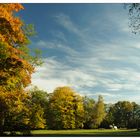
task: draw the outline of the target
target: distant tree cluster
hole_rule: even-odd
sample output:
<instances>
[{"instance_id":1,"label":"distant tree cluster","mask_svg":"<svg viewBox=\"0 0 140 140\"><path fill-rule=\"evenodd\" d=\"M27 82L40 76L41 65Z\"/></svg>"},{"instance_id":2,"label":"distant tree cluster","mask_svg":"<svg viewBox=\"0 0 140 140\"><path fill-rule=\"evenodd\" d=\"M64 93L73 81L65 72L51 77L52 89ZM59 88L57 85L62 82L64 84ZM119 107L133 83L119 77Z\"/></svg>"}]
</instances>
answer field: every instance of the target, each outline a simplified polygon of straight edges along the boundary
<instances>
[{"instance_id":1,"label":"distant tree cluster","mask_svg":"<svg viewBox=\"0 0 140 140\"><path fill-rule=\"evenodd\" d=\"M115 125L119 128L135 128L139 129L140 125L140 105L136 104L135 102L123 101L118 101L117 103L109 105L110 106L106 107L106 115L101 125L101 127L108 128L109 128L110 123L111 124Z\"/></svg>"},{"instance_id":2,"label":"distant tree cluster","mask_svg":"<svg viewBox=\"0 0 140 140\"><path fill-rule=\"evenodd\" d=\"M140 105L139 105L134 102L124 101L118 101L117 103L113 104L105 104L102 96L98 96L98 101L96 101L92 98L87 97L83 97L76 93L69 87L59 87L55 89L53 93L51 93L47 94L47 93L36 88L35 88L29 92L33 96L32 99L34 99L34 103L36 103L42 107L43 115L44 113L42 120L45 120L45 124L46 128L44 129L57 129L55 130L64 129L79 129L83 128L84 129L105 128L109 128L110 125L114 125L118 127L119 128L125 128L130 129L135 128L139 129L140 125Z\"/></svg>"}]
</instances>

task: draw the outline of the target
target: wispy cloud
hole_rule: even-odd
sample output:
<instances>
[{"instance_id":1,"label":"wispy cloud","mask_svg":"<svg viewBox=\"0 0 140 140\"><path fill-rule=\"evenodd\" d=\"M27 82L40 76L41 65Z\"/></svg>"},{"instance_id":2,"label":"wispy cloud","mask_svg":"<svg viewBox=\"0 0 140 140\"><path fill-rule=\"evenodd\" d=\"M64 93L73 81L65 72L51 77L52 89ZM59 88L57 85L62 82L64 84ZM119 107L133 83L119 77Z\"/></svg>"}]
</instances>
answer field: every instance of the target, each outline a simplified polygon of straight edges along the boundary
<instances>
[{"instance_id":1,"label":"wispy cloud","mask_svg":"<svg viewBox=\"0 0 140 140\"><path fill-rule=\"evenodd\" d=\"M61 13L59 14L54 17L57 23L58 23L62 26L66 28L67 30L76 34L80 36L83 36L83 34L76 24L74 24L71 20L69 16L63 13Z\"/></svg>"},{"instance_id":2,"label":"wispy cloud","mask_svg":"<svg viewBox=\"0 0 140 140\"><path fill-rule=\"evenodd\" d=\"M65 35L62 31L56 30L58 31L54 30L56 31L51 31L51 33L55 38L64 42L67 42L67 39Z\"/></svg>"},{"instance_id":3,"label":"wispy cloud","mask_svg":"<svg viewBox=\"0 0 140 140\"><path fill-rule=\"evenodd\" d=\"M96 40L91 37L90 36L87 31L88 31L87 28L81 28L80 25L74 23L69 16L63 13L59 13L58 15L54 16L55 21L56 19L57 24L61 25L63 27L71 33L75 34L76 36L77 34L77 39L80 39L81 42L84 43L84 47L86 44L86 48L88 46L90 47L92 44L89 43L90 39L92 41ZM82 45L81 47L83 47Z\"/></svg>"},{"instance_id":4,"label":"wispy cloud","mask_svg":"<svg viewBox=\"0 0 140 140\"><path fill-rule=\"evenodd\" d=\"M88 74L83 72L82 70L70 67L70 66L64 63L59 62L53 58L46 58L48 59L44 59L44 63L43 66L36 68L36 72L32 77L32 83L33 85L37 85L44 89L45 91L47 87L48 88L48 92L52 92L56 86L70 86L74 88L84 87L86 86L90 87L94 87L96 84L96 80L93 75L92 77ZM40 84L42 83L47 84L47 86L43 85Z\"/></svg>"},{"instance_id":5,"label":"wispy cloud","mask_svg":"<svg viewBox=\"0 0 140 140\"><path fill-rule=\"evenodd\" d=\"M49 49L53 49L55 51L60 51L67 54L71 56L75 56L78 55L78 52L72 48L67 45L67 44L60 42L56 40L49 41L39 40L36 44L36 46L40 47L38 48Z\"/></svg>"},{"instance_id":6,"label":"wispy cloud","mask_svg":"<svg viewBox=\"0 0 140 140\"><path fill-rule=\"evenodd\" d=\"M94 94L97 95L101 95L107 97L105 96L112 97L120 96L118 93L117 95L115 94L103 92L98 92Z\"/></svg>"}]
</instances>

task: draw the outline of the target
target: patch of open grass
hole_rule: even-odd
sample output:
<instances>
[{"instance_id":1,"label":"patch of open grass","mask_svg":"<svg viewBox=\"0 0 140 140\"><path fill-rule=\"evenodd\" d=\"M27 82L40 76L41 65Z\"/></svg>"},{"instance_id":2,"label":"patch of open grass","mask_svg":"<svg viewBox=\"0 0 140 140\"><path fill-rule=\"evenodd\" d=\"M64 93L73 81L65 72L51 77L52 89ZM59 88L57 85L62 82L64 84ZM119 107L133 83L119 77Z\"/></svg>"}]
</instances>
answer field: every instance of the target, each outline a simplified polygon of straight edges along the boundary
<instances>
[{"instance_id":1,"label":"patch of open grass","mask_svg":"<svg viewBox=\"0 0 140 140\"><path fill-rule=\"evenodd\" d=\"M28 131L26 132L25 130L24 134L20 132L16 132L14 135L10 135L10 133L8 132L5 133L5 136L31 136L35 137L35 136L39 137L37 136L52 137L140 137L140 131L135 130L137 129L123 130L119 130L103 129L80 129L78 130L33 130L29 133L27 133Z\"/></svg>"},{"instance_id":2,"label":"patch of open grass","mask_svg":"<svg viewBox=\"0 0 140 140\"><path fill-rule=\"evenodd\" d=\"M91 129L89 130L82 129L78 130L35 130L31 131L32 136L51 136L53 137L57 136L61 137L66 136L74 136L72 137L80 136L84 136L89 137L87 136L103 137L125 137L138 136L136 137L140 136L140 131L136 131L135 129L129 130L118 130L102 129L104 130L96 129Z\"/></svg>"}]
</instances>

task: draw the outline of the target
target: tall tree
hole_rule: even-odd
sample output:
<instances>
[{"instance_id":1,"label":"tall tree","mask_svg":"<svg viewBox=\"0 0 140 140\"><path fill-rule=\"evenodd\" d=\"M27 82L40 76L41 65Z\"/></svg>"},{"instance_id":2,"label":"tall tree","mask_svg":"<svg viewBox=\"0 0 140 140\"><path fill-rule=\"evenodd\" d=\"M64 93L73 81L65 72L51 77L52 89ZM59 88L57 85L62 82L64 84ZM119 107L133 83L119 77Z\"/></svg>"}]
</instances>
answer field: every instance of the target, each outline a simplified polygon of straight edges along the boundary
<instances>
[{"instance_id":1,"label":"tall tree","mask_svg":"<svg viewBox=\"0 0 140 140\"><path fill-rule=\"evenodd\" d=\"M92 128L93 124L92 125L93 121L92 123L93 118L92 118L94 113L94 109L95 103L94 99L90 98L89 98L85 96L83 99L84 105L84 113L85 111L84 116L85 121L84 124L84 128L88 129Z\"/></svg>"},{"instance_id":2,"label":"tall tree","mask_svg":"<svg viewBox=\"0 0 140 140\"><path fill-rule=\"evenodd\" d=\"M0 111L0 117L1 115L0 124L0 131L3 132L5 120L5 118L9 115L11 116L15 114L19 114L24 109L23 100L28 96L24 89L26 87L30 84L31 80L31 75L34 71L34 66L39 63L38 62L36 58L31 56L28 47L27 47L29 43L29 37L33 32L33 28L25 26L25 25L19 17L15 16L15 13L20 11L24 9L24 7L20 4L14 4L2 3L4 4L0 4L0 93L0 106L3 107Z\"/></svg>"},{"instance_id":3,"label":"tall tree","mask_svg":"<svg viewBox=\"0 0 140 140\"><path fill-rule=\"evenodd\" d=\"M93 126L91 127L96 128L98 128L101 123L103 120L105 116L105 111L103 97L101 96L98 97L98 102L96 104L94 108L94 112L93 116L92 120L93 118L92 123L93 121Z\"/></svg>"},{"instance_id":4,"label":"tall tree","mask_svg":"<svg viewBox=\"0 0 140 140\"><path fill-rule=\"evenodd\" d=\"M129 122L127 126L129 128L135 128L139 129L140 127L140 105L139 105L134 102L130 103L133 105L133 109L131 113L131 116L129 116Z\"/></svg>"},{"instance_id":5,"label":"tall tree","mask_svg":"<svg viewBox=\"0 0 140 140\"><path fill-rule=\"evenodd\" d=\"M31 89L29 94L30 96L30 101L29 106L30 104L34 107L30 107L31 109L32 115L31 115L33 119L31 119L32 123L33 124L34 124L32 128L34 129L35 128L43 128L47 127L46 122L45 120L48 112L47 113L48 109L49 96L48 93L46 91L40 90L36 87L35 86L32 90ZM32 120L34 119L35 121L33 122ZM34 114L35 112L35 116ZM36 115L36 119L35 117ZM35 125L36 124L38 125Z\"/></svg>"},{"instance_id":6,"label":"tall tree","mask_svg":"<svg viewBox=\"0 0 140 140\"><path fill-rule=\"evenodd\" d=\"M84 113L83 99L80 95L76 94L74 97L73 103L74 107L75 122L75 128L83 128L84 126L84 124L83 124L85 120L84 119L84 115L85 111Z\"/></svg>"},{"instance_id":7,"label":"tall tree","mask_svg":"<svg viewBox=\"0 0 140 140\"><path fill-rule=\"evenodd\" d=\"M110 105L106 105L107 109L106 111L106 115L105 118L104 117L102 124L101 122L101 127L108 128L109 128L111 127L109 126L114 124L115 117L114 119L115 115L114 117L114 112L115 108L114 110L114 104L108 104ZM107 106L108 106L109 107L107 107Z\"/></svg>"}]
</instances>

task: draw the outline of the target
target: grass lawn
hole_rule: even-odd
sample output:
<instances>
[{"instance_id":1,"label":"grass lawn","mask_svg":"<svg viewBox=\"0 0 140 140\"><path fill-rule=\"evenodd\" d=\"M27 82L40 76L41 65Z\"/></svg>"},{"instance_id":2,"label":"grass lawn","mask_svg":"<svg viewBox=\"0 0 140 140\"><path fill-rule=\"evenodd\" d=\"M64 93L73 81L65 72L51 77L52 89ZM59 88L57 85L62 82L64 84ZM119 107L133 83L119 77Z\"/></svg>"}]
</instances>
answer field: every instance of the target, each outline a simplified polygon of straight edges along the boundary
<instances>
[{"instance_id":1,"label":"grass lawn","mask_svg":"<svg viewBox=\"0 0 140 140\"><path fill-rule=\"evenodd\" d=\"M89 130L85 129L82 129L78 130L32 130L30 135L26 134L23 135L23 132L22 134L19 132L15 132L17 133L13 135L9 135L9 131L8 133L7 131L5 136L31 136L35 137L33 136L39 137L37 136L52 137L140 137L140 131L135 130L137 129L123 130L119 130L103 129L91 129Z\"/></svg>"},{"instance_id":2,"label":"grass lawn","mask_svg":"<svg viewBox=\"0 0 140 140\"><path fill-rule=\"evenodd\" d=\"M56 137L60 136L58 137L63 137L64 135L64 137L68 136L67 137L71 136L75 137L78 136L82 136L89 137L87 136L103 137L125 137L123 136L128 137L135 136L139 137L138 136L140 137L140 131L137 131L133 129L134 130L130 129L132 130L115 130L105 129L101 130L97 129L86 130L80 129L82 130L35 130L31 131L32 136L43 136Z\"/></svg>"}]
</instances>

